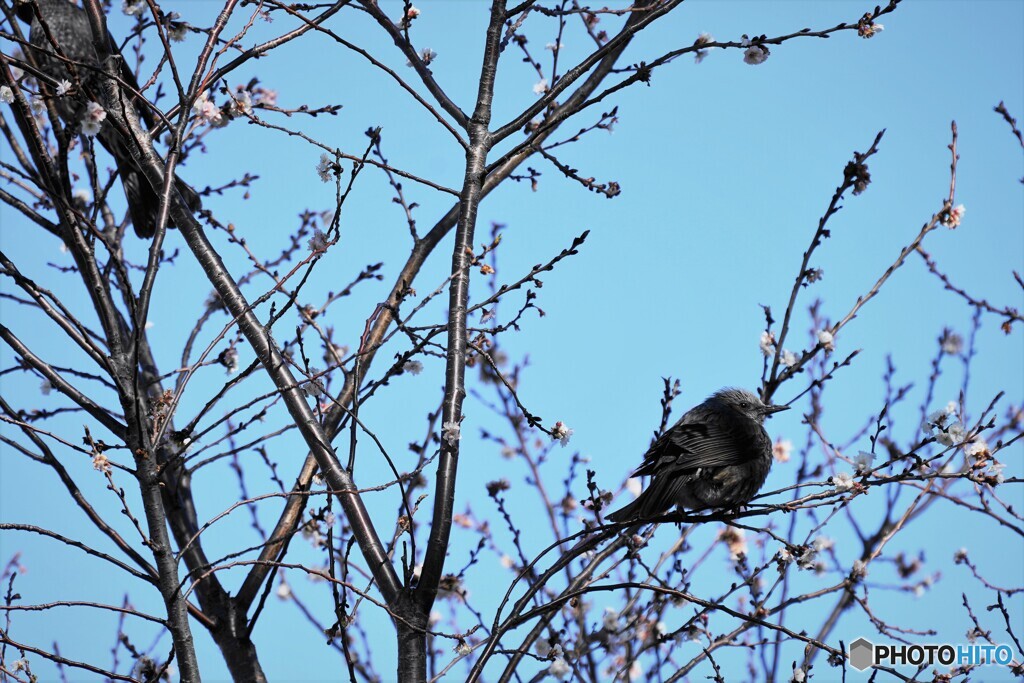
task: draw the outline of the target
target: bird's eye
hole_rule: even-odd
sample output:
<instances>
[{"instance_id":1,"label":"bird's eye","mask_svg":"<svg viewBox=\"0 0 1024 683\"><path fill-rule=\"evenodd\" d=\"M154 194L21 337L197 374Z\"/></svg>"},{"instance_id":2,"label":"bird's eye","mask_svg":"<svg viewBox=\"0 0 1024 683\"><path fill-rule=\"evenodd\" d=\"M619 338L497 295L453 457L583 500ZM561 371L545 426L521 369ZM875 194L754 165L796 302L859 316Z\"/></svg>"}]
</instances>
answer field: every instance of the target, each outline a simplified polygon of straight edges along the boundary
<instances>
[{"instance_id":1,"label":"bird's eye","mask_svg":"<svg viewBox=\"0 0 1024 683\"><path fill-rule=\"evenodd\" d=\"M745 409L749 408L750 406L750 404L748 402L744 401L742 402L741 403L741 407Z\"/></svg>"}]
</instances>

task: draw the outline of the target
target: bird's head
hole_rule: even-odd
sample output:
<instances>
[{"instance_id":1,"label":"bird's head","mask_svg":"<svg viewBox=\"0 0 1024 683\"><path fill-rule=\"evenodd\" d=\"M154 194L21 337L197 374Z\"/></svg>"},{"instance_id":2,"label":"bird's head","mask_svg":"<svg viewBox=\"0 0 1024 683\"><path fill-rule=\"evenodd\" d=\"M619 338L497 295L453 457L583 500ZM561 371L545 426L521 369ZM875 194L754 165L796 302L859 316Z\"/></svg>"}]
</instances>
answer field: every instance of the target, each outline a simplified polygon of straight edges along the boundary
<instances>
[{"instance_id":1,"label":"bird's head","mask_svg":"<svg viewBox=\"0 0 1024 683\"><path fill-rule=\"evenodd\" d=\"M15 13L18 18L27 23L31 23L35 15L30 0L14 0L13 4Z\"/></svg>"},{"instance_id":2,"label":"bird's head","mask_svg":"<svg viewBox=\"0 0 1024 683\"><path fill-rule=\"evenodd\" d=\"M715 393L713 397L723 404L728 406L762 425L766 418L777 412L788 410L790 406L766 404L755 394L746 390L737 388L726 388Z\"/></svg>"}]
</instances>

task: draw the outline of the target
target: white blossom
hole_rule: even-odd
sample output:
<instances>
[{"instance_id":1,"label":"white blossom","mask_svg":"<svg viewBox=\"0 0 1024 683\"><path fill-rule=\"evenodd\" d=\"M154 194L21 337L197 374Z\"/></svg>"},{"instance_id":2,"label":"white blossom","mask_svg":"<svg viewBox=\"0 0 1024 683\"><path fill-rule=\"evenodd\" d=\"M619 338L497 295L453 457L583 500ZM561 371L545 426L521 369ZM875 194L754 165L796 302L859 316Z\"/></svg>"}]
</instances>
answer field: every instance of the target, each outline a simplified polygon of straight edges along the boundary
<instances>
[{"instance_id":1,"label":"white blossom","mask_svg":"<svg viewBox=\"0 0 1024 683\"><path fill-rule=\"evenodd\" d=\"M797 563L800 568L806 570L814 568L818 555L818 551L812 547L808 547L800 556Z\"/></svg>"},{"instance_id":2,"label":"white blossom","mask_svg":"<svg viewBox=\"0 0 1024 683\"><path fill-rule=\"evenodd\" d=\"M719 533L718 539L726 544L730 553L731 559L736 560L742 555L746 555L748 551L748 546L743 529L734 527L727 527Z\"/></svg>"},{"instance_id":3,"label":"white blossom","mask_svg":"<svg viewBox=\"0 0 1024 683\"><path fill-rule=\"evenodd\" d=\"M318 228L317 228L307 243L309 250L314 253L323 252L327 249L330 243L325 233Z\"/></svg>"},{"instance_id":4,"label":"white blossom","mask_svg":"<svg viewBox=\"0 0 1024 683\"><path fill-rule=\"evenodd\" d=\"M232 374L237 371L239 366L238 359L238 351L233 347L229 347L221 354L220 361L222 365L226 368L226 374Z\"/></svg>"},{"instance_id":5,"label":"white blossom","mask_svg":"<svg viewBox=\"0 0 1024 683\"><path fill-rule=\"evenodd\" d=\"M167 30L169 39L173 42L179 43L184 41L188 33L188 23L174 21L169 24Z\"/></svg>"},{"instance_id":6,"label":"white blossom","mask_svg":"<svg viewBox=\"0 0 1024 683\"><path fill-rule=\"evenodd\" d=\"M835 348L834 338L831 332L824 329L818 332L817 337L819 344L823 347L825 351L830 352L834 350Z\"/></svg>"},{"instance_id":7,"label":"white blossom","mask_svg":"<svg viewBox=\"0 0 1024 683\"><path fill-rule=\"evenodd\" d=\"M974 439L965 449L965 453L969 456L975 459L982 459L990 455L990 450L986 441L979 436Z\"/></svg>"},{"instance_id":8,"label":"white blossom","mask_svg":"<svg viewBox=\"0 0 1024 683\"><path fill-rule=\"evenodd\" d=\"M854 459L853 463L855 467L856 472L861 473L868 471L871 467L876 455L872 453L860 451Z\"/></svg>"},{"instance_id":9,"label":"white blossom","mask_svg":"<svg viewBox=\"0 0 1024 683\"><path fill-rule=\"evenodd\" d=\"M936 441L945 446L951 446L962 443L965 437L965 431L964 426L961 422L956 421L944 429L940 429L936 436Z\"/></svg>"},{"instance_id":10,"label":"white blossom","mask_svg":"<svg viewBox=\"0 0 1024 683\"><path fill-rule=\"evenodd\" d=\"M122 4L122 10L125 15L132 16L138 16L145 10L145 4L143 0L124 0Z\"/></svg>"},{"instance_id":11,"label":"white blossom","mask_svg":"<svg viewBox=\"0 0 1024 683\"><path fill-rule=\"evenodd\" d=\"M834 545L834 541L830 537L823 535L818 535L812 543L814 550L818 552L832 548Z\"/></svg>"},{"instance_id":12,"label":"white blossom","mask_svg":"<svg viewBox=\"0 0 1024 683\"><path fill-rule=\"evenodd\" d=\"M556 657L548 669L549 673L559 680L563 680L570 674L572 670L570 666L563 657Z\"/></svg>"},{"instance_id":13,"label":"white blossom","mask_svg":"<svg viewBox=\"0 0 1024 683\"><path fill-rule=\"evenodd\" d=\"M410 6L403 16L397 23L398 27L402 29L406 29L410 26L412 21L420 15L421 11L414 6Z\"/></svg>"},{"instance_id":14,"label":"white blossom","mask_svg":"<svg viewBox=\"0 0 1024 683\"><path fill-rule=\"evenodd\" d=\"M780 438L773 445L773 456L776 461L782 463L789 461L792 449L792 442L788 440L784 440Z\"/></svg>"},{"instance_id":15,"label":"white blossom","mask_svg":"<svg viewBox=\"0 0 1024 683\"><path fill-rule=\"evenodd\" d=\"M755 65L761 64L766 61L770 53L766 46L758 45L752 45L745 50L743 60L746 64Z\"/></svg>"},{"instance_id":16,"label":"white blossom","mask_svg":"<svg viewBox=\"0 0 1024 683\"><path fill-rule=\"evenodd\" d=\"M451 446L455 446L461 438L461 426L457 422L450 421L443 423L442 432L442 438Z\"/></svg>"},{"instance_id":17,"label":"white blossom","mask_svg":"<svg viewBox=\"0 0 1024 683\"><path fill-rule=\"evenodd\" d=\"M429 48L423 48L418 54L419 59L426 65L428 65L437 57L437 53L433 50ZM414 66L412 60L407 61L407 66L411 67Z\"/></svg>"},{"instance_id":18,"label":"white blossom","mask_svg":"<svg viewBox=\"0 0 1024 683\"><path fill-rule=\"evenodd\" d=\"M94 468L104 474L109 474L112 470L112 466L108 458L101 452L97 452L92 459L92 464Z\"/></svg>"},{"instance_id":19,"label":"white blossom","mask_svg":"<svg viewBox=\"0 0 1024 683\"><path fill-rule=\"evenodd\" d=\"M14 100L14 95L12 89L8 86L0 86L0 100L4 103L11 104Z\"/></svg>"},{"instance_id":20,"label":"white blossom","mask_svg":"<svg viewBox=\"0 0 1024 683\"><path fill-rule=\"evenodd\" d=\"M276 106L278 94L276 90L261 87L257 87L254 93L255 97L255 102L258 104L268 106Z\"/></svg>"},{"instance_id":21,"label":"white blossom","mask_svg":"<svg viewBox=\"0 0 1024 683\"><path fill-rule=\"evenodd\" d=\"M641 480L637 477L629 477L626 482L626 489L635 497L639 497L642 490L642 485Z\"/></svg>"},{"instance_id":22,"label":"white blossom","mask_svg":"<svg viewBox=\"0 0 1024 683\"><path fill-rule=\"evenodd\" d=\"M278 597L283 600L291 599L292 594L290 586L286 583L282 581L279 586L276 592Z\"/></svg>"},{"instance_id":23,"label":"white blossom","mask_svg":"<svg viewBox=\"0 0 1024 683\"><path fill-rule=\"evenodd\" d=\"M858 35L865 39L869 39L878 33L884 31L884 26L883 24L872 21L869 15L865 15L858 24Z\"/></svg>"},{"instance_id":24,"label":"white blossom","mask_svg":"<svg viewBox=\"0 0 1024 683\"><path fill-rule=\"evenodd\" d=\"M318 174L322 182L327 183L332 179L332 171L334 168L334 163L325 152L321 156L316 168Z\"/></svg>"},{"instance_id":25,"label":"white blossom","mask_svg":"<svg viewBox=\"0 0 1024 683\"><path fill-rule=\"evenodd\" d=\"M566 426L562 421L557 421L552 429L551 434L552 438L560 441L562 447L567 446L574 431Z\"/></svg>"},{"instance_id":26,"label":"white blossom","mask_svg":"<svg viewBox=\"0 0 1024 683\"><path fill-rule=\"evenodd\" d=\"M963 340L962 336L953 332L948 332L943 335L941 343L942 352L948 355L956 355L960 353L963 347Z\"/></svg>"},{"instance_id":27,"label":"white blossom","mask_svg":"<svg viewBox=\"0 0 1024 683\"><path fill-rule=\"evenodd\" d=\"M36 96L31 98L29 102L30 108L34 115L41 116L46 110L46 106L45 101L40 97Z\"/></svg>"},{"instance_id":28,"label":"white blossom","mask_svg":"<svg viewBox=\"0 0 1024 683\"><path fill-rule=\"evenodd\" d=\"M320 535L319 530L315 523L311 522L304 524L301 528L301 534L305 539L309 540L314 548L319 546Z\"/></svg>"},{"instance_id":29,"label":"white blossom","mask_svg":"<svg viewBox=\"0 0 1024 683\"><path fill-rule=\"evenodd\" d=\"M942 224L951 229L957 228L961 223L961 221L966 211L965 206L961 204L954 207L944 214L941 220Z\"/></svg>"},{"instance_id":30,"label":"white blossom","mask_svg":"<svg viewBox=\"0 0 1024 683\"><path fill-rule=\"evenodd\" d=\"M103 122L107 115L104 109L97 102L89 102L81 120L81 132L89 137L95 136L100 130Z\"/></svg>"},{"instance_id":31,"label":"white blossom","mask_svg":"<svg viewBox=\"0 0 1024 683\"><path fill-rule=\"evenodd\" d=\"M454 650L458 655L463 656L469 655L472 651L472 648L468 642L460 638L455 647Z\"/></svg>"},{"instance_id":32,"label":"white blossom","mask_svg":"<svg viewBox=\"0 0 1024 683\"><path fill-rule=\"evenodd\" d=\"M806 674L802 668L795 668L791 677L790 683L804 683L806 679Z\"/></svg>"},{"instance_id":33,"label":"white blossom","mask_svg":"<svg viewBox=\"0 0 1024 683\"><path fill-rule=\"evenodd\" d=\"M250 115L252 112L252 95L244 86L238 85L233 93L228 93L232 100L231 105L232 112L235 116L244 115Z\"/></svg>"},{"instance_id":34,"label":"white blossom","mask_svg":"<svg viewBox=\"0 0 1024 683\"><path fill-rule=\"evenodd\" d=\"M90 191L84 188L77 188L72 191L72 198L76 205L83 206L87 205L93 199Z\"/></svg>"},{"instance_id":35,"label":"white blossom","mask_svg":"<svg viewBox=\"0 0 1024 683\"><path fill-rule=\"evenodd\" d=\"M206 92L203 92L196 100L192 106L192 110L202 123L207 123L216 127L225 126L227 122L220 108L213 103Z\"/></svg>"},{"instance_id":36,"label":"white blossom","mask_svg":"<svg viewBox=\"0 0 1024 683\"><path fill-rule=\"evenodd\" d=\"M780 359L781 363L788 368L796 365L798 358L797 360L796 354L791 351L787 350L783 350Z\"/></svg>"},{"instance_id":37,"label":"white blossom","mask_svg":"<svg viewBox=\"0 0 1024 683\"><path fill-rule=\"evenodd\" d=\"M309 367L309 373L311 378L300 387L303 392L307 397L319 398L324 395L326 389L320 376L320 371L313 367Z\"/></svg>"},{"instance_id":38,"label":"white blossom","mask_svg":"<svg viewBox=\"0 0 1024 683\"><path fill-rule=\"evenodd\" d=\"M950 401L944 409L934 411L926 417L921 426L922 430L931 435L937 429L943 430L947 425L956 413L957 406L955 402Z\"/></svg>"},{"instance_id":39,"label":"white blossom","mask_svg":"<svg viewBox=\"0 0 1024 683\"><path fill-rule=\"evenodd\" d=\"M605 609L602 623L603 627L606 631L613 632L617 631L619 627L619 615L618 611L611 607L606 607Z\"/></svg>"},{"instance_id":40,"label":"white blossom","mask_svg":"<svg viewBox=\"0 0 1024 683\"><path fill-rule=\"evenodd\" d=\"M763 355L766 357L773 355L775 350L775 340L774 336L771 332L766 330L761 333L759 346Z\"/></svg>"},{"instance_id":41,"label":"white blossom","mask_svg":"<svg viewBox=\"0 0 1024 683\"><path fill-rule=\"evenodd\" d=\"M779 550L776 556L778 561L783 564L788 564L792 562L794 558L792 554L788 548L784 547Z\"/></svg>"},{"instance_id":42,"label":"white blossom","mask_svg":"<svg viewBox=\"0 0 1024 683\"><path fill-rule=\"evenodd\" d=\"M532 89L534 93L540 95L548 91L548 83L547 79L543 78L535 84Z\"/></svg>"},{"instance_id":43,"label":"white blossom","mask_svg":"<svg viewBox=\"0 0 1024 683\"><path fill-rule=\"evenodd\" d=\"M49 395L53 389L51 382L47 379L43 379L40 385L40 390L43 395Z\"/></svg>"},{"instance_id":44,"label":"white blossom","mask_svg":"<svg viewBox=\"0 0 1024 683\"><path fill-rule=\"evenodd\" d=\"M66 79L62 79L58 84L55 91L57 96L63 96L67 94L71 89L72 85L70 81Z\"/></svg>"},{"instance_id":45,"label":"white blossom","mask_svg":"<svg viewBox=\"0 0 1024 683\"><path fill-rule=\"evenodd\" d=\"M854 486L854 480L851 474L847 472L841 472L833 475L832 479L835 486L835 490L838 492L850 491Z\"/></svg>"},{"instance_id":46,"label":"white blossom","mask_svg":"<svg viewBox=\"0 0 1024 683\"><path fill-rule=\"evenodd\" d=\"M704 46L715 41L714 37L708 33L704 32L700 33L694 44L698 49L694 52L695 63L700 64L708 54L711 48L704 48Z\"/></svg>"},{"instance_id":47,"label":"white blossom","mask_svg":"<svg viewBox=\"0 0 1024 683\"><path fill-rule=\"evenodd\" d=\"M410 360L405 362L403 366L403 370L415 376L420 374L423 370L424 366L423 366L422 362L414 360Z\"/></svg>"},{"instance_id":48,"label":"white blossom","mask_svg":"<svg viewBox=\"0 0 1024 683\"><path fill-rule=\"evenodd\" d=\"M863 560L859 559L854 561L852 568L851 575L855 578L864 578L867 574L867 563Z\"/></svg>"},{"instance_id":49,"label":"white blossom","mask_svg":"<svg viewBox=\"0 0 1024 683\"><path fill-rule=\"evenodd\" d=\"M614 494L610 491L602 489L599 489L597 495L593 496L602 503L605 507L610 504L614 497ZM594 509L595 505L593 500L589 499L584 502L584 507L589 510Z\"/></svg>"}]
</instances>

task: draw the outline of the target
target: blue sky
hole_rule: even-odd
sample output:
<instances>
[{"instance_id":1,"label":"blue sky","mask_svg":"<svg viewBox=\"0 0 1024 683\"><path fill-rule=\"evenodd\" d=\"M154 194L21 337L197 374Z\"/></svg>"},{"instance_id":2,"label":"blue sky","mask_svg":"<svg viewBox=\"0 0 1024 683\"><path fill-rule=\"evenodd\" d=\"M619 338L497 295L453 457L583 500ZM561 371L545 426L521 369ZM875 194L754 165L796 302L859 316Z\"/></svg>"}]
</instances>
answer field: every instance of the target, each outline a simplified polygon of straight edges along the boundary
<instances>
[{"instance_id":1,"label":"blue sky","mask_svg":"<svg viewBox=\"0 0 1024 683\"><path fill-rule=\"evenodd\" d=\"M924 246L956 284L998 306L1024 307L1011 273L1024 265L1021 149L992 107L1002 100L1017 117L1024 117L1024 3L906 2L884 19L885 31L869 41L850 33L786 42L758 67L743 64L740 51L714 51L698 66L688 55L655 72L650 86L635 86L563 127L565 137L617 104L620 120L612 134L598 131L565 149L560 159L599 181L616 180L624 191L612 201L587 192L538 158L528 163L542 173L537 193L526 183L508 183L483 202L476 242L485 241L491 221L505 224L498 277L511 281L558 252L583 230L592 231L583 249L545 277L538 304L546 316L527 315L520 331L501 340L511 359L529 358L520 398L548 424L561 419L575 430L570 447L554 449L543 475L557 486L574 451L584 454L606 487L614 487L638 464L658 416L662 376L683 382L676 415L723 385L756 388L763 360L757 346L765 304L781 315L804 250L853 150L865 151L879 129L887 132L870 166L873 184L861 197L847 197L812 265L824 269L825 279L803 292L791 337L794 350L808 347L806 305L819 297L823 316L837 320L867 291L948 194L950 120L960 127L957 201L968 208L962 228L932 232ZM366 148L365 129L382 126L384 152L392 164L457 189L463 172L461 149L429 115L359 59L315 36L251 64L230 78L231 87L257 76L283 106L342 104L339 115L279 120L354 155ZM881 408L886 357L892 357L898 383L915 383L910 406L919 404L942 328L968 333L972 313L913 256L837 339L837 357L861 348L858 359L829 385L823 426L840 443ZM222 185L248 171L260 176L244 201L238 191L205 200L221 222L233 222L264 258L284 248L302 210L329 208L334 190L315 176L320 150L283 135L238 121L207 136L208 153L191 157L180 174L198 187ZM977 611L991 601L950 558L966 545L987 579L996 585L1020 586L1024 544L999 529L939 503L886 551L926 552L926 571L943 575L924 598L879 590L912 628L940 628L939 637L960 643L968 626L959 598L966 589ZM307 292L312 302L347 283L365 264L384 261L384 281L366 284L331 313L337 339L353 345L373 305L384 298L409 248L408 228L382 173L366 169L342 215L341 243L326 256ZM650 60L705 33L735 41L742 33L774 35L857 20L871 2L688 2L633 44L622 63ZM28 570L16 583L26 602L87 598L115 603L128 591L134 604L159 614L159 603L139 585L119 583L100 565L41 538L0 535L0 562L19 551ZM439 53L431 71L463 110L471 109L488 7L479 2L424 0L413 33L417 45ZM482 485L500 474L512 481L516 512L526 527L537 507L521 467L475 436L502 426L480 401L467 399L457 506L497 519ZM270 680L337 678L341 661L289 604L272 600L254 635ZM49 473L2 446L0 521L37 523L73 536L94 537ZM406 443L421 436L443 388L443 360L432 358L420 377L401 376L360 414L391 452L406 456ZM168 242L185 253L162 274L154 296L152 337L165 372L177 366L182 343L211 289L174 232ZM973 417L1002 389L1015 406L1024 398L1024 365L1019 328L1004 336L995 317L985 316L965 405ZM45 646L55 637L69 657L90 658L114 645L115 617L71 609L42 615L15 615L13 638ZM85 307L88 302L46 263L68 265L56 242L0 206L0 246L27 273ZM502 59L492 128L533 102L536 76L511 48ZM331 26L411 77L394 45L359 14L345 11ZM37 319L5 300L0 308L4 322L51 360L73 353ZM212 517L237 498L237 481L224 463L196 480L202 518ZM21 407L57 408L60 397L38 395L38 379L14 375L0 377L4 397ZM451 206L450 198L407 181L405 189L423 233ZM244 514L214 526L209 543L225 548L256 541ZM449 267L450 236L414 283L421 295L441 285ZM120 520L115 500L88 465L67 456L101 509ZM771 434L803 444L805 401L768 424ZM549 64L553 24L536 18L526 25L533 57ZM224 379L215 367L199 378L181 408L189 416ZM280 476L290 483L304 452L291 434L277 445ZM962 377L958 364L949 361L931 408L956 400ZM208 680L227 676L211 640L194 628ZM323 590L294 576L295 591L326 620L330 605ZM173 8L195 25L209 25L219 8L211 2L189 2ZM388 472L369 453L361 461L360 486L386 481ZM589 45L575 28L564 39L563 63L574 63ZM897 412L894 434L904 442L914 437L914 409ZM883 497L868 495L852 506L859 519L875 520ZM492 553L468 577L471 590L500 568ZM456 534L450 564L461 567L476 537ZM854 616L832 635L848 642L871 627ZM390 520L396 502L384 494L371 498L371 510ZM775 466L768 490L791 483L793 464ZM848 566L857 552L839 530L828 529ZM1004 453L1008 475L1022 476L1020 445ZM80 420L74 416L55 421L72 442L80 437ZM254 466L247 480L252 495L268 484ZM281 19L253 30L264 39L288 25ZM823 616L813 605L798 617L812 628ZM246 272L238 250L225 250L234 273ZM380 645L380 671L391 672L389 645ZM804 387L793 381L776 398L787 401ZM440 301L423 314L437 321L445 312ZM187 56L199 50L194 37L180 47ZM405 348L395 344L380 355L381 363ZM742 673L745 660L739 655L725 664ZM485 296L485 282L477 277L472 296ZM1019 487L1001 491L1023 505ZM124 32L128 23L118 15L111 30ZM260 511L269 525L277 504ZM137 259L145 245L128 238ZM490 600L481 586L478 609ZM820 660L817 681L829 678ZM401 4L383 3L397 17ZM3 368L14 359L4 347Z\"/></svg>"}]
</instances>

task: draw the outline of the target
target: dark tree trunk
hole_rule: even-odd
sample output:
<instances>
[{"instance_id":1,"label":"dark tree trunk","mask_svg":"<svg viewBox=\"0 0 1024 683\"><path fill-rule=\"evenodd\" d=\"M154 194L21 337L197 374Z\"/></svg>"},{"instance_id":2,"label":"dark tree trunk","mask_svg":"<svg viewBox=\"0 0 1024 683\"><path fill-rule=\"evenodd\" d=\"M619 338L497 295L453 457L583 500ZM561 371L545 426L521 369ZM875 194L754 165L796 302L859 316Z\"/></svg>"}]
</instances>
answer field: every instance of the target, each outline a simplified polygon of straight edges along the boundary
<instances>
[{"instance_id":1,"label":"dark tree trunk","mask_svg":"<svg viewBox=\"0 0 1024 683\"><path fill-rule=\"evenodd\" d=\"M425 683L427 655L426 648L426 633L427 619L414 608L410 606L395 618L398 649L398 669L397 674L399 683Z\"/></svg>"}]
</instances>

